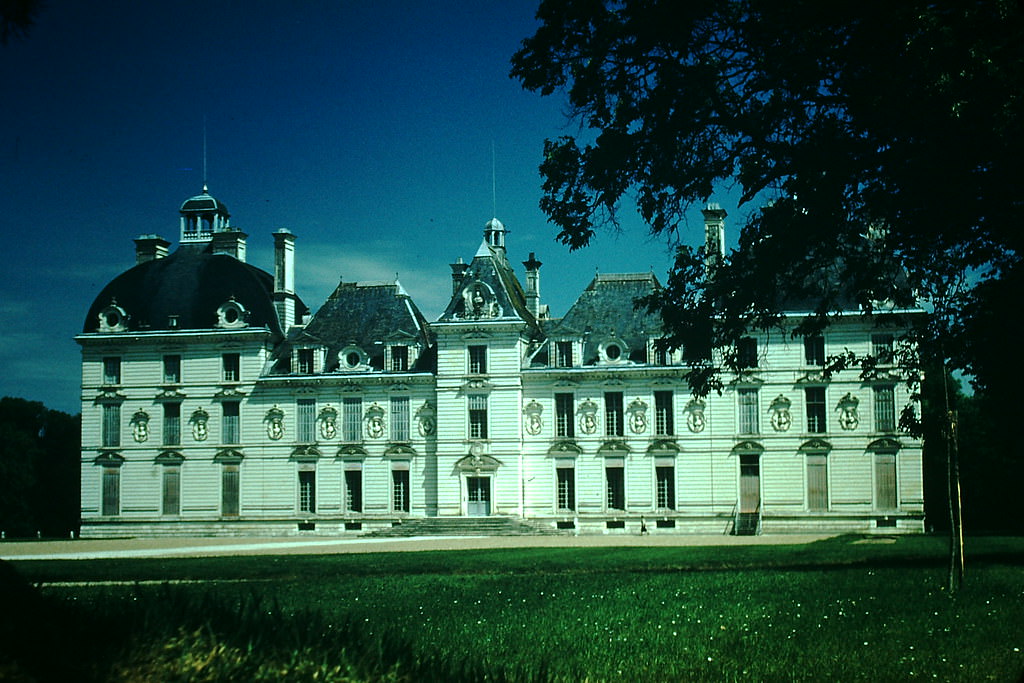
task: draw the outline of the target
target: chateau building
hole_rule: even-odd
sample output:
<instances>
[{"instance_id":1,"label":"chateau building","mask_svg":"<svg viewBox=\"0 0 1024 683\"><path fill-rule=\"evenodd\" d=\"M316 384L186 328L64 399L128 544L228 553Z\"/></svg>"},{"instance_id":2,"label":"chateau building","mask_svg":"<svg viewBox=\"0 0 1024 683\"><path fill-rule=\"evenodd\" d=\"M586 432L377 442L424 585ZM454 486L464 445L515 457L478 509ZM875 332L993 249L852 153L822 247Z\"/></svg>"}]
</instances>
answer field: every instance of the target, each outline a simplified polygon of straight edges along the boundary
<instances>
[{"instance_id":1,"label":"chateau building","mask_svg":"<svg viewBox=\"0 0 1024 683\"><path fill-rule=\"evenodd\" d=\"M453 263L451 300L437 321L428 322L399 282L342 283L313 314L295 291L295 235L284 229L275 232L273 275L246 263L246 234L231 225L228 210L205 189L181 205L179 247L153 234L135 239L137 264L112 280L97 296L76 339L82 347L82 535L245 534L357 535L426 517L504 516L574 533L766 533L805 531L923 531L922 443L897 431L897 413L912 400L893 361L894 334L857 315L842 317L821 336L797 338L780 331L747 337L738 350L749 369L729 377L724 391L699 400L689 393L682 354L658 349L659 318L635 307L634 300L660 287L653 273L597 275L562 318L552 318L540 295L540 262L532 252L524 263L524 288L506 251L506 229L492 218L471 261ZM877 355L881 367L871 382L850 371L824 375L825 357L846 350ZM704 211L709 248L721 255L725 212L713 206Z\"/></svg>"}]
</instances>

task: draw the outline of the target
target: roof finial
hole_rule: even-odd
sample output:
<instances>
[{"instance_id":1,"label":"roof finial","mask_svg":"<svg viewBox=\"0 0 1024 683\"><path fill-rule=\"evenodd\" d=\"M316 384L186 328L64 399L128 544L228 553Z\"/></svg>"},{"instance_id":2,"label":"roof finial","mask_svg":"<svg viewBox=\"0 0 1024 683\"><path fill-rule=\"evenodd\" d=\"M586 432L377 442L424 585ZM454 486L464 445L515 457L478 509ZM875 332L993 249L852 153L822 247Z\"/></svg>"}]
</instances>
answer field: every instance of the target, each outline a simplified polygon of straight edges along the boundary
<instances>
[{"instance_id":1,"label":"roof finial","mask_svg":"<svg viewBox=\"0 0 1024 683\"><path fill-rule=\"evenodd\" d=\"M204 112L203 125L203 194L208 193L207 176L207 118Z\"/></svg>"},{"instance_id":2,"label":"roof finial","mask_svg":"<svg viewBox=\"0 0 1024 683\"><path fill-rule=\"evenodd\" d=\"M496 168L495 145L492 138L492 213L492 217L497 218L496 205Z\"/></svg>"}]
</instances>

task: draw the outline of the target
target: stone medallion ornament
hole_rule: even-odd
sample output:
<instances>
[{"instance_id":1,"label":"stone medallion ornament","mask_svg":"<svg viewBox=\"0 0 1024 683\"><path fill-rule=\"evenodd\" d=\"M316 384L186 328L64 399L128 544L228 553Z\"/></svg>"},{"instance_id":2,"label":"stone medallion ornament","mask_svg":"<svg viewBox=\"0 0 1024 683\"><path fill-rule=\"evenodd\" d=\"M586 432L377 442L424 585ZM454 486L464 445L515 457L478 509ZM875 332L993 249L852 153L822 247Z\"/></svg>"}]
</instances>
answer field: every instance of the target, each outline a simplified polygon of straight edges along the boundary
<instances>
[{"instance_id":1,"label":"stone medallion ornament","mask_svg":"<svg viewBox=\"0 0 1024 683\"><path fill-rule=\"evenodd\" d=\"M427 437L433 435L436 429L436 411L433 405L428 400L417 410L416 415L418 422L418 432L423 437Z\"/></svg>"},{"instance_id":2,"label":"stone medallion ornament","mask_svg":"<svg viewBox=\"0 0 1024 683\"><path fill-rule=\"evenodd\" d=\"M385 413L384 409L375 402L366 410L366 428L367 434L370 438L377 439L383 437L385 429L384 422L384 417Z\"/></svg>"},{"instance_id":3,"label":"stone medallion ornament","mask_svg":"<svg viewBox=\"0 0 1024 683\"><path fill-rule=\"evenodd\" d=\"M858 406L860 401L849 392L839 402L837 408L840 414L839 421L841 428L848 431L856 429L859 425Z\"/></svg>"},{"instance_id":4,"label":"stone medallion ornament","mask_svg":"<svg viewBox=\"0 0 1024 683\"><path fill-rule=\"evenodd\" d=\"M587 399L580 403L578 412L579 416L579 424L581 432L588 435L595 433L597 428L597 406L591 399Z\"/></svg>"},{"instance_id":5,"label":"stone medallion ornament","mask_svg":"<svg viewBox=\"0 0 1024 683\"><path fill-rule=\"evenodd\" d=\"M542 429L542 420L541 415L543 408L537 401L531 401L524 407L525 423L525 430L532 436L538 435Z\"/></svg>"},{"instance_id":6,"label":"stone medallion ornament","mask_svg":"<svg viewBox=\"0 0 1024 683\"><path fill-rule=\"evenodd\" d=\"M788 430L792 424L792 419L790 410L791 406L791 401L781 394L772 401L770 408L771 415L770 422L773 429L777 432L784 432Z\"/></svg>"},{"instance_id":7,"label":"stone medallion ornament","mask_svg":"<svg viewBox=\"0 0 1024 683\"><path fill-rule=\"evenodd\" d=\"M140 409L134 413L130 423L132 428L132 435L135 442L142 443L148 440L149 434L149 427L148 425L150 417L146 412Z\"/></svg>"},{"instance_id":8,"label":"stone medallion ornament","mask_svg":"<svg viewBox=\"0 0 1024 683\"><path fill-rule=\"evenodd\" d=\"M645 432L647 427L647 404L638 398L630 404L628 408L630 429L635 434L641 434Z\"/></svg>"},{"instance_id":9,"label":"stone medallion ornament","mask_svg":"<svg viewBox=\"0 0 1024 683\"><path fill-rule=\"evenodd\" d=\"M283 422L284 416L284 412L276 405L267 411L264 421L266 424L267 435L272 440L280 440L283 436L285 431Z\"/></svg>"},{"instance_id":10,"label":"stone medallion ornament","mask_svg":"<svg viewBox=\"0 0 1024 683\"><path fill-rule=\"evenodd\" d=\"M705 408L704 400L694 399L689 401L684 411L687 414L686 421L688 429L693 433L699 433L703 431L706 425L706 421L704 412Z\"/></svg>"},{"instance_id":11,"label":"stone medallion ornament","mask_svg":"<svg viewBox=\"0 0 1024 683\"><path fill-rule=\"evenodd\" d=\"M206 440L208 436L208 422L209 416L207 412L201 408L194 411L190 419L190 423L192 428L193 440L201 442Z\"/></svg>"},{"instance_id":12,"label":"stone medallion ornament","mask_svg":"<svg viewBox=\"0 0 1024 683\"><path fill-rule=\"evenodd\" d=\"M320 412L318 417L319 429L322 438L329 440L335 438L337 431L337 417L338 413L336 409L327 404Z\"/></svg>"}]
</instances>

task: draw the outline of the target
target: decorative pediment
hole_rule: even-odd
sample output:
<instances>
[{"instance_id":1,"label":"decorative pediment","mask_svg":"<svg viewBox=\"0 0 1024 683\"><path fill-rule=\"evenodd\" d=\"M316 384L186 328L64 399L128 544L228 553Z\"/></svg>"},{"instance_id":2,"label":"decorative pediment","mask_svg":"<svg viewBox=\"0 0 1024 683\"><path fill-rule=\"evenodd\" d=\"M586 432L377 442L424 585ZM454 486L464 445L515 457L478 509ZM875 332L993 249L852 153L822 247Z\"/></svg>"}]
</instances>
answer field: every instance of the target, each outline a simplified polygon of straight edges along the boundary
<instances>
[{"instance_id":1,"label":"decorative pediment","mask_svg":"<svg viewBox=\"0 0 1024 683\"><path fill-rule=\"evenodd\" d=\"M752 371L740 371L735 378L734 378L729 382L730 386L758 386L763 385L766 381Z\"/></svg>"},{"instance_id":2,"label":"decorative pediment","mask_svg":"<svg viewBox=\"0 0 1024 683\"><path fill-rule=\"evenodd\" d=\"M94 398L94 404L101 404L120 403L127 399L126 395L117 390L112 388L104 389Z\"/></svg>"},{"instance_id":3,"label":"decorative pediment","mask_svg":"<svg viewBox=\"0 0 1024 683\"><path fill-rule=\"evenodd\" d=\"M125 458L121 455L119 453L107 451L108 452L102 452L92 461L97 465L111 467L120 467L125 462Z\"/></svg>"},{"instance_id":4,"label":"decorative pediment","mask_svg":"<svg viewBox=\"0 0 1024 683\"><path fill-rule=\"evenodd\" d=\"M409 458L417 455L417 452L410 446L406 444L401 444L395 443L388 446L384 452L384 458L394 458L398 457L403 458Z\"/></svg>"},{"instance_id":5,"label":"decorative pediment","mask_svg":"<svg viewBox=\"0 0 1024 683\"><path fill-rule=\"evenodd\" d=\"M831 451L832 445L823 439L819 438L813 438L803 443L798 450L801 453L826 454Z\"/></svg>"},{"instance_id":6,"label":"decorative pediment","mask_svg":"<svg viewBox=\"0 0 1024 683\"><path fill-rule=\"evenodd\" d=\"M577 387L581 384L578 380L573 378L569 376L561 376L553 383L555 387Z\"/></svg>"},{"instance_id":7,"label":"decorative pediment","mask_svg":"<svg viewBox=\"0 0 1024 683\"><path fill-rule=\"evenodd\" d=\"M676 455L682 451L674 440L656 440L648 447L647 452L649 455L656 456L667 456Z\"/></svg>"},{"instance_id":8,"label":"decorative pediment","mask_svg":"<svg viewBox=\"0 0 1024 683\"><path fill-rule=\"evenodd\" d=\"M796 380L796 385L815 384L827 384L831 379L821 370L812 370L807 372Z\"/></svg>"},{"instance_id":9,"label":"decorative pediment","mask_svg":"<svg viewBox=\"0 0 1024 683\"><path fill-rule=\"evenodd\" d=\"M474 378L468 380L463 384L462 389L465 391L481 392L479 391L489 391L493 388L491 382L486 379L480 378Z\"/></svg>"},{"instance_id":10,"label":"decorative pediment","mask_svg":"<svg viewBox=\"0 0 1024 683\"><path fill-rule=\"evenodd\" d=\"M746 440L736 444L731 451L732 454L752 454L759 455L764 452L764 447L758 442L750 440Z\"/></svg>"},{"instance_id":11,"label":"decorative pediment","mask_svg":"<svg viewBox=\"0 0 1024 683\"><path fill-rule=\"evenodd\" d=\"M581 455L583 452L582 448L573 441L568 440L554 442L548 450L549 455L565 456L574 455Z\"/></svg>"},{"instance_id":12,"label":"decorative pediment","mask_svg":"<svg viewBox=\"0 0 1024 683\"><path fill-rule=\"evenodd\" d=\"M187 395L179 390L175 387L164 387L155 397L155 401L178 401L188 397Z\"/></svg>"},{"instance_id":13,"label":"decorative pediment","mask_svg":"<svg viewBox=\"0 0 1024 683\"><path fill-rule=\"evenodd\" d=\"M876 368L866 374L866 380L873 383L898 383L904 381L905 378L898 372L892 369L884 368Z\"/></svg>"},{"instance_id":14,"label":"decorative pediment","mask_svg":"<svg viewBox=\"0 0 1024 683\"><path fill-rule=\"evenodd\" d=\"M294 448L289 458L290 461L309 462L318 460L323 455L316 445L301 445Z\"/></svg>"},{"instance_id":15,"label":"decorative pediment","mask_svg":"<svg viewBox=\"0 0 1024 683\"><path fill-rule=\"evenodd\" d=\"M155 464L170 465L179 465L183 462L185 458L179 451L167 450L158 454L154 460Z\"/></svg>"},{"instance_id":16,"label":"decorative pediment","mask_svg":"<svg viewBox=\"0 0 1024 683\"><path fill-rule=\"evenodd\" d=\"M212 397L216 400L235 399L240 399L245 397L245 393L239 390L237 387L229 385L230 386L224 386Z\"/></svg>"},{"instance_id":17,"label":"decorative pediment","mask_svg":"<svg viewBox=\"0 0 1024 683\"><path fill-rule=\"evenodd\" d=\"M897 439L890 437L882 437L884 438L877 439L869 443L866 450L874 452L891 452L896 451L902 448L902 444Z\"/></svg>"},{"instance_id":18,"label":"decorative pediment","mask_svg":"<svg viewBox=\"0 0 1024 683\"><path fill-rule=\"evenodd\" d=\"M456 469L462 472L474 473L487 472L493 472L503 465L500 461L493 457L488 455L475 455L471 454L464 457L457 461L455 465Z\"/></svg>"},{"instance_id":19,"label":"decorative pediment","mask_svg":"<svg viewBox=\"0 0 1024 683\"><path fill-rule=\"evenodd\" d=\"M617 440L609 440L602 443L596 452L600 455L624 455L630 453L631 451L630 447L623 441Z\"/></svg>"},{"instance_id":20,"label":"decorative pediment","mask_svg":"<svg viewBox=\"0 0 1024 683\"><path fill-rule=\"evenodd\" d=\"M339 447L336 457L343 458L364 457L368 455L367 451L360 445L349 444Z\"/></svg>"},{"instance_id":21,"label":"decorative pediment","mask_svg":"<svg viewBox=\"0 0 1024 683\"><path fill-rule=\"evenodd\" d=\"M403 383L393 383L388 387L388 391L393 393L406 392L410 390L408 385Z\"/></svg>"},{"instance_id":22,"label":"decorative pediment","mask_svg":"<svg viewBox=\"0 0 1024 683\"><path fill-rule=\"evenodd\" d=\"M601 382L601 385L605 387L619 387L625 385L624 381L616 377L610 377Z\"/></svg>"},{"instance_id":23,"label":"decorative pediment","mask_svg":"<svg viewBox=\"0 0 1024 683\"><path fill-rule=\"evenodd\" d=\"M244 459L244 454L240 451L236 449L229 449L222 449L216 453L213 459L216 462L224 464L236 464L240 462Z\"/></svg>"}]
</instances>

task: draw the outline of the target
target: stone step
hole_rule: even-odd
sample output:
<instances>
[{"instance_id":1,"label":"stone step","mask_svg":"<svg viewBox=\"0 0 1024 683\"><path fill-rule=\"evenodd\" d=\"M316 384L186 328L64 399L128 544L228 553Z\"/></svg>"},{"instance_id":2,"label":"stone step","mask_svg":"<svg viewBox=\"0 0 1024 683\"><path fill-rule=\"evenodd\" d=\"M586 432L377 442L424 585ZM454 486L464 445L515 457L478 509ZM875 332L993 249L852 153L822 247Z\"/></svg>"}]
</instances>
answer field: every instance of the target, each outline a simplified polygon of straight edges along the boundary
<instances>
[{"instance_id":1,"label":"stone step","mask_svg":"<svg viewBox=\"0 0 1024 683\"><path fill-rule=\"evenodd\" d=\"M422 518L406 520L387 529L375 530L365 536L379 538L421 536L501 536L524 535L564 535L565 532L539 524L533 524L519 518L503 517L455 517L451 518Z\"/></svg>"}]
</instances>

